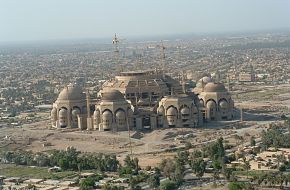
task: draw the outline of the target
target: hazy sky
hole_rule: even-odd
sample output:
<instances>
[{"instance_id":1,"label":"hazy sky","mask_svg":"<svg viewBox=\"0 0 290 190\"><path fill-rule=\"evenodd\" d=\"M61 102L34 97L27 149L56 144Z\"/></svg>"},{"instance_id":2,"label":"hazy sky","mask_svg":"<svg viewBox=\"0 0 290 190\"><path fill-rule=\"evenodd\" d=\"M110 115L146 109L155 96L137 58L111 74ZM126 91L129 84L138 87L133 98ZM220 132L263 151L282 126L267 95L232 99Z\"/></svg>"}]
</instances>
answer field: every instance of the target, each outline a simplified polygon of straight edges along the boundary
<instances>
[{"instance_id":1,"label":"hazy sky","mask_svg":"<svg viewBox=\"0 0 290 190\"><path fill-rule=\"evenodd\" d=\"M205 33L260 30L283 29L290 29L290 1L286 0L0 0L0 41L36 40L57 39L84 38L96 38L109 37L117 33L125 37L130 36L193 33Z\"/></svg>"}]
</instances>

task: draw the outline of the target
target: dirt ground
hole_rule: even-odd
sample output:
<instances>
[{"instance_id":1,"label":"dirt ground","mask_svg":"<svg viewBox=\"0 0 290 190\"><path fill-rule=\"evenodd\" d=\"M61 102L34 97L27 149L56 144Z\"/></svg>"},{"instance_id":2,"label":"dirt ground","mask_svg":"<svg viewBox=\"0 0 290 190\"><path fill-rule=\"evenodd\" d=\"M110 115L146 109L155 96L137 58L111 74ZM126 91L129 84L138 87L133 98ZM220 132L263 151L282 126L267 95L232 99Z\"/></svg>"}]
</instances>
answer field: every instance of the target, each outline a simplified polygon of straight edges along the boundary
<instances>
[{"instance_id":1,"label":"dirt ground","mask_svg":"<svg viewBox=\"0 0 290 190\"><path fill-rule=\"evenodd\" d=\"M139 158L141 166L156 165L164 158L173 157L176 153L171 153L166 150L185 146L185 142L189 142L197 148L203 145L214 141L219 137L223 137L227 144L238 144L236 135L243 136L246 141L251 136L259 137L261 130L267 127L269 123L278 122L282 113L289 113L290 105L290 85L279 85L281 86L260 87L256 87L259 91L247 93L247 89L242 93L233 96L237 108L235 111L235 120L212 123L206 123L203 128L178 128L162 129L151 131L135 132L131 131L131 138L129 138L128 132L110 132L88 131L69 130L49 129L49 120L34 123L12 128L0 128L0 150L15 150L17 149L30 150L34 152L45 151L56 149L65 149L70 146L72 146L83 152L91 152L116 153L120 160L128 154L131 154L131 149L133 155ZM243 108L243 122L240 121L240 108ZM193 134L189 137L183 137L187 134ZM279 94L274 94L274 91L282 92ZM245 100L244 96L250 98Z\"/></svg>"}]
</instances>

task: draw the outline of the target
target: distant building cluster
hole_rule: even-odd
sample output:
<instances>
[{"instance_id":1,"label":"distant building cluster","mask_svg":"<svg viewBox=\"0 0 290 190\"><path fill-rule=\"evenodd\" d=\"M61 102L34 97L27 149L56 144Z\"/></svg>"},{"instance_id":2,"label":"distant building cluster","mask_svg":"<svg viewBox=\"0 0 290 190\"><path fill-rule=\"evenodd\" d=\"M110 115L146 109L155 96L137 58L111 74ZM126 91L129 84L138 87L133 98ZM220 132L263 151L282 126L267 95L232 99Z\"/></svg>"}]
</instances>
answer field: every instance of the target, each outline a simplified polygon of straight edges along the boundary
<instances>
[{"instance_id":1,"label":"distant building cluster","mask_svg":"<svg viewBox=\"0 0 290 190\"><path fill-rule=\"evenodd\" d=\"M204 122L224 120L228 120L233 118L233 113L234 103L229 93L223 84L214 82L211 77L203 77L198 83L196 88L191 92L186 87L184 83L180 84L180 82L161 72L160 71L140 71L122 72L117 76L106 81L98 94L99 98L91 100L89 93L84 94L84 89L75 84L68 84L60 93L52 108L51 115L52 127L57 128L75 128L93 130L106 131L110 130L115 131L119 131L131 129L139 130L174 127L195 127L202 126Z\"/></svg>"}]
</instances>

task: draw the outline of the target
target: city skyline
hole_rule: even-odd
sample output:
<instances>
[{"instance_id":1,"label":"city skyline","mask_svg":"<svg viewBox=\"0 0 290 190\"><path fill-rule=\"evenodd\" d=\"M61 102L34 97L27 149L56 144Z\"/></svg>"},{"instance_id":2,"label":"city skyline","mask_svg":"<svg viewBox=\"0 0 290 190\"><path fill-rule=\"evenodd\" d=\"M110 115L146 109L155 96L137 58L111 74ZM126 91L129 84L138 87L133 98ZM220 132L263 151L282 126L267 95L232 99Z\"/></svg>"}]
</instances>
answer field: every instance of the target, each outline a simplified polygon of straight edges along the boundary
<instances>
[{"instance_id":1,"label":"city skyline","mask_svg":"<svg viewBox=\"0 0 290 190\"><path fill-rule=\"evenodd\" d=\"M233 2L228 0L210 1L189 1L185 0L181 2L175 0L165 1L138 1L126 0L121 2L117 2L112 0L91 2L71 1L66 0L59 2L55 0L38 2L34 0L30 0L23 2L14 0L10 1L1 1L0 12L0 42L72 39L93 38L106 38L111 37L115 32L123 36L146 36L186 34L201 34L233 32L275 30L290 29L290 23L288 23L290 2L286 1L262 1L258 0L254 1L237 1Z\"/></svg>"}]
</instances>

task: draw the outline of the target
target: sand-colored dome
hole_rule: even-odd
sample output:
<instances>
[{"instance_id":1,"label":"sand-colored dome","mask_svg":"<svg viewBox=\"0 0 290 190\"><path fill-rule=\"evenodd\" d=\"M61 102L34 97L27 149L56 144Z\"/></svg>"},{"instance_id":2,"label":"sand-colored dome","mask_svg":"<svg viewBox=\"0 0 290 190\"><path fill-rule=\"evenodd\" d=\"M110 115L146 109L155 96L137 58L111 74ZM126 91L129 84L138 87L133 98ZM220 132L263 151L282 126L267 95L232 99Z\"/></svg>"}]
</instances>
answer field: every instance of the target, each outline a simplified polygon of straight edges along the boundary
<instances>
[{"instance_id":1,"label":"sand-colored dome","mask_svg":"<svg viewBox=\"0 0 290 190\"><path fill-rule=\"evenodd\" d=\"M120 91L113 89L109 89L102 91L101 96L101 100L106 101L121 101L125 100L123 95Z\"/></svg>"},{"instance_id":2,"label":"sand-colored dome","mask_svg":"<svg viewBox=\"0 0 290 190\"><path fill-rule=\"evenodd\" d=\"M204 92L225 92L227 91L225 87L222 83L215 83L211 82L207 84L206 84L204 88Z\"/></svg>"},{"instance_id":3,"label":"sand-colored dome","mask_svg":"<svg viewBox=\"0 0 290 190\"><path fill-rule=\"evenodd\" d=\"M58 100L85 100L86 97L84 93L83 92L82 88L79 86L74 84L70 84L66 86L60 93L58 97Z\"/></svg>"}]
</instances>

